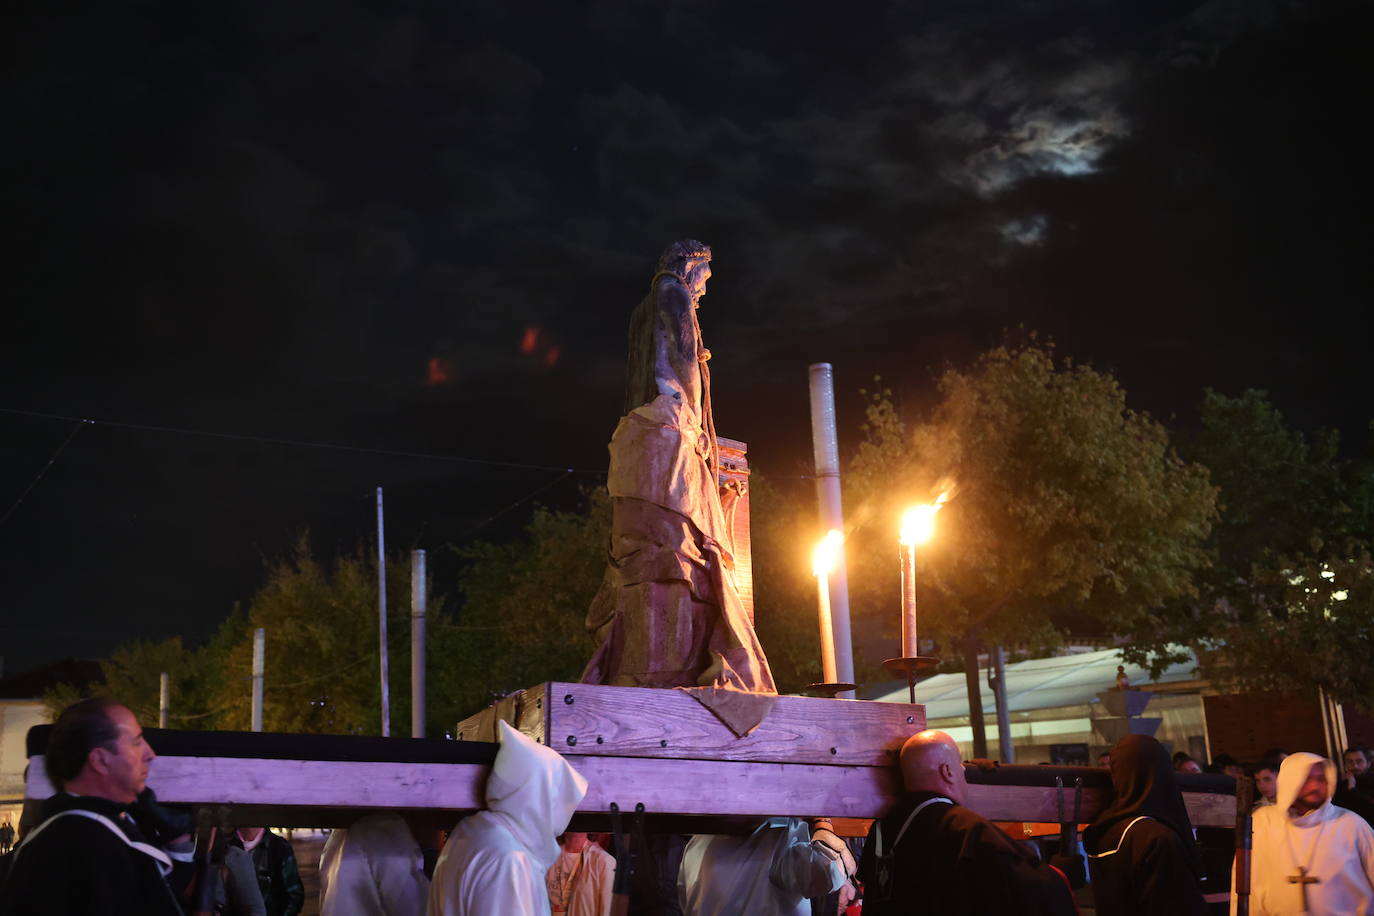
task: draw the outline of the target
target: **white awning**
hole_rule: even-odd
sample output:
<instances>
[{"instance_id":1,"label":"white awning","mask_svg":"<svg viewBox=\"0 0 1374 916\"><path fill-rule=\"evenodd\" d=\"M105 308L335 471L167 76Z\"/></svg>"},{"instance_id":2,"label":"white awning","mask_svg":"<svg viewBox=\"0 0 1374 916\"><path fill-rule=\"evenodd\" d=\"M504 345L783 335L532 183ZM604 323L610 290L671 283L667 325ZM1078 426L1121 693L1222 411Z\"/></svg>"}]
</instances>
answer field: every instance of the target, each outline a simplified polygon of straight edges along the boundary
<instances>
[{"instance_id":1,"label":"white awning","mask_svg":"<svg viewBox=\"0 0 1374 916\"><path fill-rule=\"evenodd\" d=\"M1008 707L1011 713L1095 703L1100 694L1116 687L1117 665L1124 665L1131 688L1145 689L1154 684L1165 684L1191 680L1196 677L1197 659L1190 651L1188 661L1169 666L1156 681L1150 679L1148 669L1123 662L1117 648L1098 651L1028 660L1006 665ZM916 702L926 705L927 721L969 715L965 673L939 674L916 685ZM981 668L983 712L995 713L995 701L987 680L988 668ZM889 702L907 702L907 686L901 686L872 699Z\"/></svg>"}]
</instances>

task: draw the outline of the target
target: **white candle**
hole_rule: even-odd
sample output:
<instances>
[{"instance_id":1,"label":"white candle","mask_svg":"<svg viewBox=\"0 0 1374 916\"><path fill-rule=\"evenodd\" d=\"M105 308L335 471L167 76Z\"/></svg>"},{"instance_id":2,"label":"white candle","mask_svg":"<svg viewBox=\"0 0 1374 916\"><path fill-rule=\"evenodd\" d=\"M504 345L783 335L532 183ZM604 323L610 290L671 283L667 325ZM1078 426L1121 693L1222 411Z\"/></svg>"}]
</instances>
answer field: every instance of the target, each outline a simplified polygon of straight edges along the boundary
<instances>
[{"instance_id":1,"label":"white candle","mask_svg":"<svg viewBox=\"0 0 1374 916\"><path fill-rule=\"evenodd\" d=\"M813 554L813 571L817 577L818 589L818 614L822 661L822 683L836 683L837 673L836 656L832 623L828 576L842 548L843 534L837 530L831 530L817 545Z\"/></svg>"},{"instance_id":2,"label":"white candle","mask_svg":"<svg viewBox=\"0 0 1374 916\"><path fill-rule=\"evenodd\" d=\"M900 547L901 561L901 583L902 605L901 635L902 657L911 658L920 656L917 632L916 605L916 545L902 543Z\"/></svg>"},{"instance_id":3,"label":"white candle","mask_svg":"<svg viewBox=\"0 0 1374 916\"><path fill-rule=\"evenodd\" d=\"M901 635L902 639L902 656L908 658L919 657L916 612L916 559L917 545L926 542L933 535L935 514L939 512L949 495L947 490L932 504L912 507L905 512L900 525L899 552L901 565L902 617Z\"/></svg>"}]
</instances>

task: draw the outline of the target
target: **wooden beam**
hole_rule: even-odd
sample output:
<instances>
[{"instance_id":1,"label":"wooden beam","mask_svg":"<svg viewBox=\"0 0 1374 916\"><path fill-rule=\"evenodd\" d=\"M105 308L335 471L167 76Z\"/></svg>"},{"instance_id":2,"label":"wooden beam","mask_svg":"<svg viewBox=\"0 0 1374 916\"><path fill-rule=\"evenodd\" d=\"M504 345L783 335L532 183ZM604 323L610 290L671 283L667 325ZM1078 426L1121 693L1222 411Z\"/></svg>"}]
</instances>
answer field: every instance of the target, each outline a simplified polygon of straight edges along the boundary
<instances>
[{"instance_id":1,"label":"wooden beam","mask_svg":"<svg viewBox=\"0 0 1374 916\"><path fill-rule=\"evenodd\" d=\"M629 813L641 802L650 814L722 817L826 815L839 818L880 818L897 799L898 779L893 767L879 767L566 755L566 759L588 779L589 791L578 811L605 812L613 801ZM332 761L167 756L154 760L149 779L163 802L299 808L473 810L483 806L489 766L481 764ZM969 785L968 806L993 821L1053 822L1058 818L1054 787L1007 785ZM1231 827L1235 815L1233 795L1184 792L1184 798L1195 826ZM40 800L54 793L44 777L41 756L31 758L26 797ZM1102 790L1085 788L1079 820L1086 823L1096 817L1102 802Z\"/></svg>"},{"instance_id":2,"label":"wooden beam","mask_svg":"<svg viewBox=\"0 0 1374 916\"><path fill-rule=\"evenodd\" d=\"M744 761L853 766L888 766L905 739L925 727L924 706L809 697L780 696L764 722L749 736L738 738L699 702L685 691L552 682L511 696L458 724L457 737L463 740L495 740L495 721L502 718L567 755Z\"/></svg>"},{"instance_id":3,"label":"wooden beam","mask_svg":"<svg viewBox=\"0 0 1374 916\"><path fill-rule=\"evenodd\" d=\"M361 808L411 808L469 810L483 807L489 766L478 764L292 760L218 757L158 757L151 763L148 781L161 802L204 805L213 804ZM55 793L43 773L42 756L31 758L26 798L44 799Z\"/></svg>"}]
</instances>

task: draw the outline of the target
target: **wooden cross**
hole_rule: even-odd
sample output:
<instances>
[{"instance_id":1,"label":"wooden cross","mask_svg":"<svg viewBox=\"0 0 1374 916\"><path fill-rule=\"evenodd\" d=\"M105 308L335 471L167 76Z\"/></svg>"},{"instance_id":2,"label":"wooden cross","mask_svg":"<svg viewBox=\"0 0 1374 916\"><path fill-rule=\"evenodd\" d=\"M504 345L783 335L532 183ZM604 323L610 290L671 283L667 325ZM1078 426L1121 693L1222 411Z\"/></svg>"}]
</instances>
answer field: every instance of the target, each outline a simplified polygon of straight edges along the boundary
<instances>
[{"instance_id":1,"label":"wooden cross","mask_svg":"<svg viewBox=\"0 0 1374 916\"><path fill-rule=\"evenodd\" d=\"M1320 883L1320 879L1306 875L1306 868L1297 865L1298 874L1293 876L1287 876L1287 882L1298 885L1301 892L1301 908L1302 912L1308 912L1307 895L1306 890L1308 884Z\"/></svg>"}]
</instances>

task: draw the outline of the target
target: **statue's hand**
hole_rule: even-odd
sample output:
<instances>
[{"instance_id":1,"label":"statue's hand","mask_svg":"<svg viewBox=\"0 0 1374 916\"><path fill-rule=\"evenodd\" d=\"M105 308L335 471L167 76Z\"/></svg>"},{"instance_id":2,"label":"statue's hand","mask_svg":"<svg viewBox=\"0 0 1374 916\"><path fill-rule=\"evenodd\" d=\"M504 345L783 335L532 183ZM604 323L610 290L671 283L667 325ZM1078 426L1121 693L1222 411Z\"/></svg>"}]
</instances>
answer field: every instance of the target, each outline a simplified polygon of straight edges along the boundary
<instances>
[{"instance_id":1,"label":"statue's hand","mask_svg":"<svg viewBox=\"0 0 1374 916\"><path fill-rule=\"evenodd\" d=\"M710 360L712 355L710 350L704 347L699 349L698 354L698 358L699 362L706 362Z\"/></svg>"}]
</instances>

